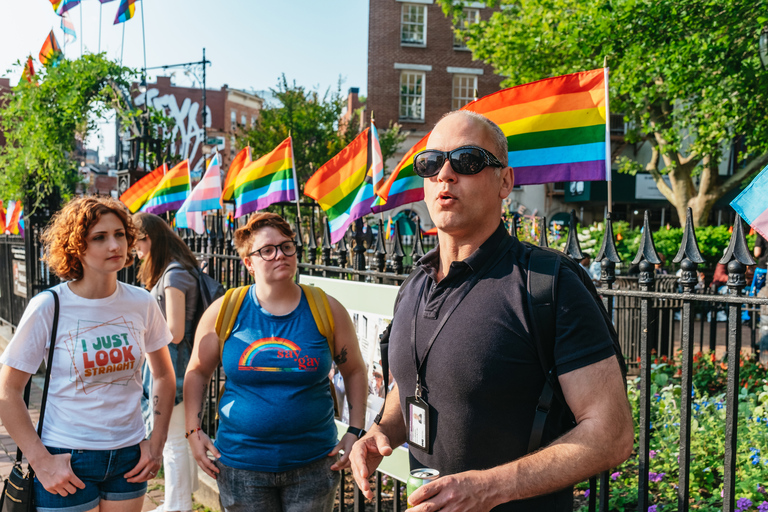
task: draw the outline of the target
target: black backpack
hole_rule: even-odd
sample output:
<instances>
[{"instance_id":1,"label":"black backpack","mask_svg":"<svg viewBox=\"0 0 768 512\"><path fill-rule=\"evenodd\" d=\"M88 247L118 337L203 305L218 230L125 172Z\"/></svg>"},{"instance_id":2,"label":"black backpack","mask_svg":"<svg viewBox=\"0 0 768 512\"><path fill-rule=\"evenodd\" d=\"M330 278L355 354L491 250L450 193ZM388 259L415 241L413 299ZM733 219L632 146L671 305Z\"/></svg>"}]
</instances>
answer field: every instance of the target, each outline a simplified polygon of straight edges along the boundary
<instances>
[{"instance_id":1,"label":"black backpack","mask_svg":"<svg viewBox=\"0 0 768 512\"><path fill-rule=\"evenodd\" d=\"M567 417L571 417L571 424L566 430L575 426L575 422L562 392L557 376L554 359L555 323L554 305L556 302L557 278L562 264L576 274L593 297L604 319L613 343L614 350L626 384L627 367L622 352L617 333L590 276L578 263L556 250L525 243L532 251L529 261L527 282L529 309L532 315L531 322L541 366L546 378L544 387L538 401L528 448L528 454L540 448L546 420L555 398L563 405ZM380 336L382 368L384 376L388 375L388 346L391 327L391 322ZM400 285L401 290L415 273L413 273ZM384 407L375 419L376 423L380 422ZM395 308L400 299L398 292Z\"/></svg>"},{"instance_id":2,"label":"black backpack","mask_svg":"<svg viewBox=\"0 0 768 512\"><path fill-rule=\"evenodd\" d=\"M225 290L222 284L201 269L197 267L198 297L196 311L193 326L195 331L204 311L217 299L225 295Z\"/></svg>"}]
</instances>

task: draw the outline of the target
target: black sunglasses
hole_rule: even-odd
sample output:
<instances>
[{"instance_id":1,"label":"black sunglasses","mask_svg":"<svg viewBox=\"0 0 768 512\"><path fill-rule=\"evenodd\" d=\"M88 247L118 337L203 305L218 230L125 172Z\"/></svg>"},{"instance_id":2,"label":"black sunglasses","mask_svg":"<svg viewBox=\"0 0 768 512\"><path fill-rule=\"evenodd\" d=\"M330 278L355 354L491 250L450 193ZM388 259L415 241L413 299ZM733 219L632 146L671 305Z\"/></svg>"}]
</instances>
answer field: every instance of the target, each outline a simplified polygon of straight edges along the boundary
<instances>
[{"instance_id":1,"label":"black sunglasses","mask_svg":"<svg viewBox=\"0 0 768 512\"><path fill-rule=\"evenodd\" d=\"M457 148L450 151L441 151L433 149L421 151L414 156L413 167L416 174L423 178L427 178L437 175L447 159L456 173L464 175L476 175L488 166L501 168L505 166L491 153L481 147L469 145Z\"/></svg>"}]
</instances>

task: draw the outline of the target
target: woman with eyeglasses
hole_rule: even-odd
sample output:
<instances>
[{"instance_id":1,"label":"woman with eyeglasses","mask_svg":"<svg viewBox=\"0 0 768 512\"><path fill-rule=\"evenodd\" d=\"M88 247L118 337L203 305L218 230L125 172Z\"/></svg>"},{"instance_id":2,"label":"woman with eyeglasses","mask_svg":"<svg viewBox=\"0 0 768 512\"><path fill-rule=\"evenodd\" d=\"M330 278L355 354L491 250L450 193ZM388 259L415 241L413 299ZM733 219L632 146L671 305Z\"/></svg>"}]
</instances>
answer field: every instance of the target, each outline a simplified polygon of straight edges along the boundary
<instances>
[{"instance_id":1,"label":"woman with eyeglasses","mask_svg":"<svg viewBox=\"0 0 768 512\"><path fill-rule=\"evenodd\" d=\"M7 349L0 358L0 419L35 471L34 506L41 511L141 512L149 479L155 477L159 469L172 407L174 383L173 369L167 347L172 337L155 300L145 291L117 280L118 272L133 261L132 251L137 233L127 208L116 200L106 197L82 197L73 199L54 215L42 236L45 249L43 260L63 282L51 289L61 298L56 337L51 346L51 333L54 322L55 302L51 293L41 293L32 298ZM47 399L41 437L37 435L22 397L26 384L53 350ZM146 359L154 378L155 428L152 438L147 440L141 413L141 366Z\"/></svg>"},{"instance_id":2,"label":"woman with eyeglasses","mask_svg":"<svg viewBox=\"0 0 768 512\"><path fill-rule=\"evenodd\" d=\"M348 456L354 442L363 434L367 395L366 371L349 314L334 298L328 297L334 321L335 353L331 354L326 339L320 334L303 291L294 281L297 265L295 235L285 220L274 213L256 213L235 234L234 243L255 284L250 287L240 308L231 333L220 350L215 321L224 298L215 301L202 317L195 336L196 342L185 380L186 426L192 451L200 467L217 480L222 504L227 512L254 510L283 512L331 511L340 479L339 470L349 466ZM212 374L220 361L227 376L225 390L219 401L219 424L215 444L199 429L202 401ZM339 443L328 377L333 361L344 378L350 413L350 427ZM210 461L208 451L215 459Z\"/></svg>"},{"instance_id":3,"label":"woman with eyeglasses","mask_svg":"<svg viewBox=\"0 0 768 512\"><path fill-rule=\"evenodd\" d=\"M165 489L164 503L155 512L186 512L192 510L192 494L198 487L197 468L185 437L185 424L183 398L183 380L192 350L194 338L194 321L198 303L197 261L193 253L184 242L169 226L166 221L154 214L140 212L133 215L138 232L136 244L136 253L141 262L137 275L139 280L157 302L172 334L172 341L168 346L176 377L176 388L174 404L167 440L163 449L163 458ZM152 432L153 422L152 407L149 401L152 385L150 372L145 371L143 376L144 384L144 399L142 405L148 432Z\"/></svg>"}]
</instances>

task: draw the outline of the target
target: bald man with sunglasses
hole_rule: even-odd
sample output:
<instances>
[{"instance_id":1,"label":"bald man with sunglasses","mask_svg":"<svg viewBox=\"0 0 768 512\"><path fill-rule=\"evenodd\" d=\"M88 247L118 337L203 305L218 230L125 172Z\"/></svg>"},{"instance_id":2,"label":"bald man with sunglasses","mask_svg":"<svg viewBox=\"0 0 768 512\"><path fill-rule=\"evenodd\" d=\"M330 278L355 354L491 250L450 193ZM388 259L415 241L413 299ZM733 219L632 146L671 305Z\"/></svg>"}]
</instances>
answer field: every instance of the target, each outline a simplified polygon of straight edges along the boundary
<instances>
[{"instance_id":1,"label":"bald man with sunglasses","mask_svg":"<svg viewBox=\"0 0 768 512\"><path fill-rule=\"evenodd\" d=\"M426 150L414 156L414 171L424 178L425 201L438 231L439 246L419 261L398 297L389 344L389 362L396 386L388 394L380 422L355 444L350 458L355 481L369 500L374 496L367 479L394 447L408 442L411 469L427 467L439 470L441 476L408 496L414 512L444 511L451 512L572 511L572 485L622 462L631 454L634 437L632 416L609 332L594 300L576 275L566 268L559 272L556 309L555 358L558 378L572 418L564 407L555 404L548 418L541 449L527 454L534 413L545 381L528 316L525 273L531 250L506 233L500 220L501 203L513 189L514 171L507 164L507 142L502 131L485 116L459 110L446 115L432 130ZM413 422L412 418L424 413L424 422Z\"/></svg>"}]
</instances>

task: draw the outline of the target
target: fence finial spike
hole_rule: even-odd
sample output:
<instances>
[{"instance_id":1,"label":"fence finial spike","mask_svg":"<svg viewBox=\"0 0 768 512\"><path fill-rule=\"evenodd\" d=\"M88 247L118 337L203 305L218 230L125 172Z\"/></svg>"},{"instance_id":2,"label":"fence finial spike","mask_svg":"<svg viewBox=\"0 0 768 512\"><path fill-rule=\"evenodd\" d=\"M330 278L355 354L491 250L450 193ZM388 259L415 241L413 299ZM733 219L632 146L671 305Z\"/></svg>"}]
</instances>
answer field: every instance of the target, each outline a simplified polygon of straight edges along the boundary
<instances>
[{"instance_id":1,"label":"fence finial spike","mask_svg":"<svg viewBox=\"0 0 768 512\"><path fill-rule=\"evenodd\" d=\"M673 260L674 263L680 263L684 258L688 258L692 263L700 264L705 262L700 253L695 235L695 231L693 223L692 212L692 208L688 207L686 215L686 222L681 245L676 255Z\"/></svg>"},{"instance_id":2,"label":"fence finial spike","mask_svg":"<svg viewBox=\"0 0 768 512\"><path fill-rule=\"evenodd\" d=\"M548 233L547 216L542 216L539 220L539 232L540 234L538 243L539 247L548 247Z\"/></svg>"},{"instance_id":3,"label":"fence finial spike","mask_svg":"<svg viewBox=\"0 0 768 512\"><path fill-rule=\"evenodd\" d=\"M297 261L302 263L303 249L303 243L302 239L301 226L298 218L294 224L295 230L295 241L297 249Z\"/></svg>"},{"instance_id":4,"label":"fence finial spike","mask_svg":"<svg viewBox=\"0 0 768 512\"><path fill-rule=\"evenodd\" d=\"M632 263L634 265L639 264L644 259L653 265L660 264L661 261L655 248L655 245L652 236L650 227L649 214L648 210L645 210L644 215L644 222L643 233L638 251Z\"/></svg>"},{"instance_id":5,"label":"fence finial spike","mask_svg":"<svg viewBox=\"0 0 768 512\"><path fill-rule=\"evenodd\" d=\"M621 262L615 243L615 239L612 228L611 213L606 211L605 216L605 222L604 235L600 250L596 256L595 261L600 262L604 259L607 259L615 264Z\"/></svg>"},{"instance_id":6,"label":"fence finial spike","mask_svg":"<svg viewBox=\"0 0 768 512\"><path fill-rule=\"evenodd\" d=\"M580 261L585 257L581 250L577 235L577 220L575 211L573 208L570 213L570 221L569 230L564 252L568 256L577 261Z\"/></svg>"},{"instance_id":7,"label":"fence finial spike","mask_svg":"<svg viewBox=\"0 0 768 512\"><path fill-rule=\"evenodd\" d=\"M416 232L414 236L414 244L411 255L412 263L414 264L425 255L422 236L420 218L417 216L415 216Z\"/></svg>"},{"instance_id":8,"label":"fence finial spike","mask_svg":"<svg viewBox=\"0 0 768 512\"><path fill-rule=\"evenodd\" d=\"M330 226L327 217L326 220L323 224L323 228L322 249L325 250L329 250L331 247Z\"/></svg>"},{"instance_id":9,"label":"fence finial spike","mask_svg":"<svg viewBox=\"0 0 768 512\"><path fill-rule=\"evenodd\" d=\"M394 240L392 252L393 257L399 257L401 258L405 256L405 253L403 249L401 236L399 226L399 221L394 221Z\"/></svg>"},{"instance_id":10,"label":"fence finial spike","mask_svg":"<svg viewBox=\"0 0 768 512\"><path fill-rule=\"evenodd\" d=\"M384 243L384 238L385 230L382 219L379 219L378 224L378 235L376 239L375 253L376 261L377 268L379 272L383 272L386 266L386 256L387 256Z\"/></svg>"},{"instance_id":11,"label":"fence finial spike","mask_svg":"<svg viewBox=\"0 0 768 512\"><path fill-rule=\"evenodd\" d=\"M755 261L750 252L745 237L742 221L740 217L736 216L729 244L724 254L719 263L727 265L731 260L735 260L744 265L754 265Z\"/></svg>"}]
</instances>

